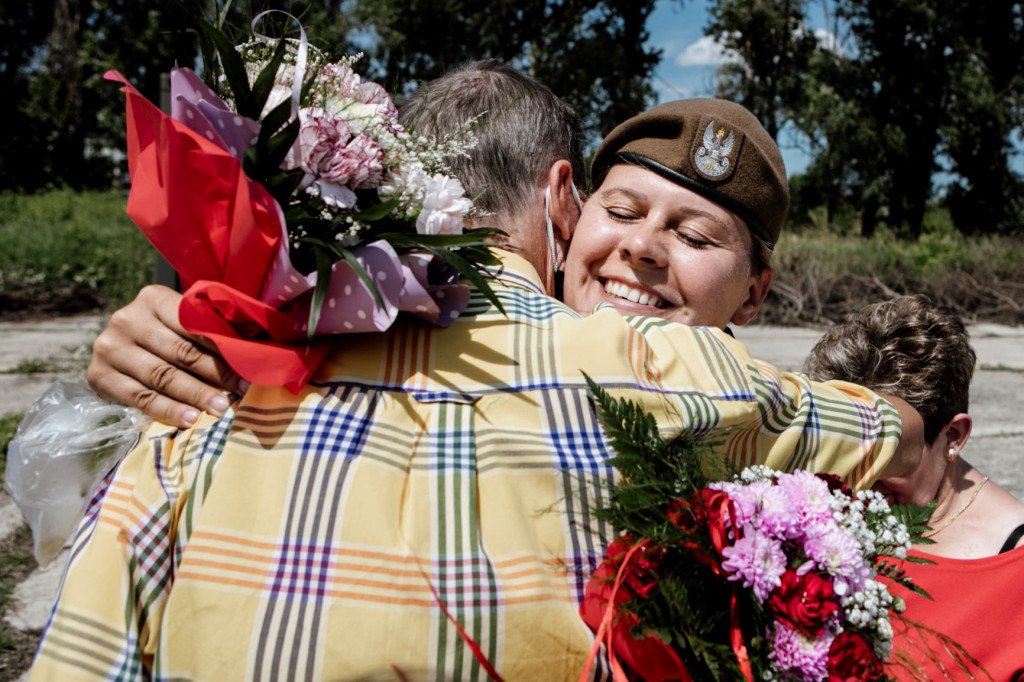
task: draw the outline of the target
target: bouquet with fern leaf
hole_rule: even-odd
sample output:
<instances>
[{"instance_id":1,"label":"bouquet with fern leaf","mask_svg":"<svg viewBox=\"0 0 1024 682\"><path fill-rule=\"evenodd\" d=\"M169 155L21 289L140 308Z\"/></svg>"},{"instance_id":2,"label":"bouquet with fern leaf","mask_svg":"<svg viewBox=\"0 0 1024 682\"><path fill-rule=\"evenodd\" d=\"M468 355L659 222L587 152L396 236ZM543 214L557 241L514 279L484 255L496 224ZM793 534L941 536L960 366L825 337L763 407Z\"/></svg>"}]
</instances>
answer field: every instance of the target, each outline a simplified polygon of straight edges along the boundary
<instances>
[{"instance_id":1,"label":"bouquet with fern leaf","mask_svg":"<svg viewBox=\"0 0 1024 682\"><path fill-rule=\"evenodd\" d=\"M635 404L615 399L587 378L615 453L612 462L621 475L607 506L597 512L620 533L589 580L580 614L597 635L592 658L603 643L616 680L884 680L894 634L890 618L898 618L903 605L886 587L893 582L921 593L892 559L905 559L912 542L922 542L931 507L890 505L877 491L851 491L835 476L799 471L784 474L758 465L734 474L705 444L687 434L666 443L652 417ZM949 655L969 660L953 643Z\"/></svg>"}]
</instances>

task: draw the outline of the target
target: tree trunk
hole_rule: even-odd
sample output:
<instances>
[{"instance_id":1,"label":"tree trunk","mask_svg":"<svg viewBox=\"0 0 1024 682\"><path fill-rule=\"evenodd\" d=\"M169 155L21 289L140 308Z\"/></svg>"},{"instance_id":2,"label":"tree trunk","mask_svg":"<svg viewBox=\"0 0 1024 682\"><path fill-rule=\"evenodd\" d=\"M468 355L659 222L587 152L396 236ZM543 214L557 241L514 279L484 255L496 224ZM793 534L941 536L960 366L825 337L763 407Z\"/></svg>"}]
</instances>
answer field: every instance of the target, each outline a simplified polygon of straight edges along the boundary
<instances>
[{"instance_id":1,"label":"tree trunk","mask_svg":"<svg viewBox=\"0 0 1024 682\"><path fill-rule=\"evenodd\" d=\"M82 129L82 70L79 58L81 19L80 0L56 0L54 4L54 20L49 42L48 66L50 74L57 85L57 104L62 108L61 127L55 146L54 168L60 168L66 179L76 181L82 177L80 170L84 165L84 133Z\"/></svg>"}]
</instances>

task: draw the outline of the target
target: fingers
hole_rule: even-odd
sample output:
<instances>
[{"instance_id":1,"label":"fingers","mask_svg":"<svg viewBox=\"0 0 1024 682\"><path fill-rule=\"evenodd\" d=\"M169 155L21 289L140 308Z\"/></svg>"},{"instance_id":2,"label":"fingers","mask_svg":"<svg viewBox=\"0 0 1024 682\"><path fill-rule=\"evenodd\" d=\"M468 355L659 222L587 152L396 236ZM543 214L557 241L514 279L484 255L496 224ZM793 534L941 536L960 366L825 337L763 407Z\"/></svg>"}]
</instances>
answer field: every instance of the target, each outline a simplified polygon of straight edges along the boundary
<instances>
[{"instance_id":1,"label":"fingers","mask_svg":"<svg viewBox=\"0 0 1024 682\"><path fill-rule=\"evenodd\" d=\"M201 340L188 334L179 324L177 310L181 295L167 287L149 286L142 290L133 302L113 314L107 327L94 342L92 359L87 372L87 381L102 397L134 406L156 419L180 426L190 426L198 417L199 410L221 415L230 402L223 392L241 393L246 386L221 358L201 344Z\"/></svg>"}]
</instances>

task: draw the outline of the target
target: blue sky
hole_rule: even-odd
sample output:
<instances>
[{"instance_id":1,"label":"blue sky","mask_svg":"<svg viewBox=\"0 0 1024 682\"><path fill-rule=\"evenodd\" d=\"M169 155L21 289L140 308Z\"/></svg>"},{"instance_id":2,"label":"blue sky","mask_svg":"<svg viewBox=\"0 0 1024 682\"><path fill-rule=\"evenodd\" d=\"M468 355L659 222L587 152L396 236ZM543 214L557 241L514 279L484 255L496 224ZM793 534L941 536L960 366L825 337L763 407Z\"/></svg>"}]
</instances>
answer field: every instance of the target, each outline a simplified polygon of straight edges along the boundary
<instances>
[{"instance_id":1,"label":"blue sky","mask_svg":"<svg viewBox=\"0 0 1024 682\"><path fill-rule=\"evenodd\" d=\"M721 54L712 41L704 36L704 29L707 22L707 8L709 3L705 0L659 0L647 24L651 45L663 49L662 61L655 73L653 85L661 102L681 98L714 96L714 70L721 59ZM789 176L802 172L809 162L807 155L796 149L782 132L779 142Z\"/></svg>"},{"instance_id":2,"label":"blue sky","mask_svg":"<svg viewBox=\"0 0 1024 682\"><path fill-rule=\"evenodd\" d=\"M721 59L721 53L710 39L703 35L707 20L708 0L658 0L647 24L651 44L663 50L662 61L654 75L654 86L660 101L691 97L713 96L715 68ZM811 159L798 149L784 127L778 141L789 176L803 172ZM1011 169L1020 174L1024 174L1024 130L1018 130L1012 139L1016 152L1010 159ZM820 33L824 22L819 3L809 3L809 28ZM934 179L940 186L950 181L949 175L939 172Z\"/></svg>"}]
</instances>

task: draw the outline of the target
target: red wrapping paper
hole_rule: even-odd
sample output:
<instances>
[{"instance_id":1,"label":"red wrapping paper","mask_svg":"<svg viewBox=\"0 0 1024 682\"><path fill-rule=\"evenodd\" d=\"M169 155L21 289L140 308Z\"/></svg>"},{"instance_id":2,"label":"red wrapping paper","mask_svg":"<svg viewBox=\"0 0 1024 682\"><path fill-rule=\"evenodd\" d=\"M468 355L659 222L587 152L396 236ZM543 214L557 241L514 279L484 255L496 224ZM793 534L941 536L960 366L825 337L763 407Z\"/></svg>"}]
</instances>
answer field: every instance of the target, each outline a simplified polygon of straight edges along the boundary
<instances>
[{"instance_id":1,"label":"red wrapping paper","mask_svg":"<svg viewBox=\"0 0 1024 682\"><path fill-rule=\"evenodd\" d=\"M307 342L300 321L258 300L259 295L284 234L278 204L260 184L247 178L237 157L162 112L145 98L119 73L107 72L106 77L124 84L127 115L127 158L131 184L127 214L178 273L187 289L179 310L180 324L190 332L208 338L238 374L254 384L282 385L297 394L327 353L324 341Z\"/></svg>"}]
</instances>

